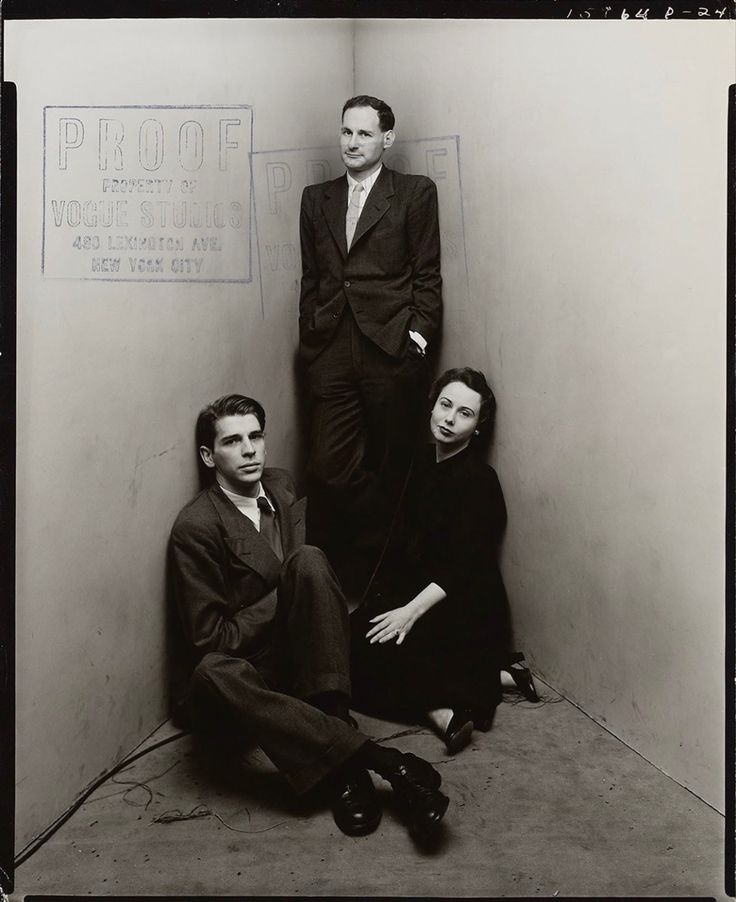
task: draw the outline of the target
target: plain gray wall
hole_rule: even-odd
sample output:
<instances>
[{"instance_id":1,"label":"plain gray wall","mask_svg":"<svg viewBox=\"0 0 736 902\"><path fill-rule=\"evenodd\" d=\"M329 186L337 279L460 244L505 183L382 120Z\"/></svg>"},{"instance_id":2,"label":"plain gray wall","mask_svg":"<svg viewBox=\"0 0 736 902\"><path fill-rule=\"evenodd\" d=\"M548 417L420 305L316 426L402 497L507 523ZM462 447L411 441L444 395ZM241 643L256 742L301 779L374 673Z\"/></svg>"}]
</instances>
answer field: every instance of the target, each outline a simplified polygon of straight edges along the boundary
<instances>
[{"instance_id":1,"label":"plain gray wall","mask_svg":"<svg viewBox=\"0 0 736 902\"><path fill-rule=\"evenodd\" d=\"M726 213L727 91L734 78L734 24L675 22L532 21L440 22L361 21L356 33L356 90L386 97L395 107L398 135L459 134L470 298L446 290L442 364L476 366L486 371L497 394L499 409L493 454L510 512L502 562L516 627L517 642L543 677L668 774L723 811Z\"/></svg>"},{"instance_id":2,"label":"plain gray wall","mask_svg":"<svg viewBox=\"0 0 736 902\"><path fill-rule=\"evenodd\" d=\"M327 143L336 140L338 110L352 87L352 26L349 22L179 21L6 22L6 77L18 84L18 246L17 649L17 842L20 847L64 810L85 786L142 740L166 715L166 647L164 609L164 557L168 533L177 511L197 490L193 430L196 413L205 403L228 391L253 392L280 418L269 423L269 462L291 467L297 459L293 358L296 341L295 294L267 297L262 314L258 279L249 285L82 282L44 279L40 271L42 196L42 108L49 104L252 104L254 111L254 149Z\"/></svg>"}]
</instances>

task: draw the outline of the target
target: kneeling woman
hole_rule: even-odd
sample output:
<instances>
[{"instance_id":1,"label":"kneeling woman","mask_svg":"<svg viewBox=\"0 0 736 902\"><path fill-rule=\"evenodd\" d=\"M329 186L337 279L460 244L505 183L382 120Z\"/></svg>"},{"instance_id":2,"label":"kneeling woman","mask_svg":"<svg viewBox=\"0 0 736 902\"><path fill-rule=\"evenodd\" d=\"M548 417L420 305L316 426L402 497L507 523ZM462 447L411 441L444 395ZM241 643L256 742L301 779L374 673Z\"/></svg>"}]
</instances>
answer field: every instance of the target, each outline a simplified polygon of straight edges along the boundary
<instances>
[{"instance_id":1,"label":"kneeling woman","mask_svg":"<svg viewBox=\"0 0 736 902\"><path fill-rule=\"evenodd\" d=\"M501 695L500 668L507 647L508 604L497 561L498 547L506 521L506 509L496 472L474 453L472 440L492 423L496 400L483 374L470 368L448 369L432 388L430 423L433 444L417 455L384 557L366 598L351 617L353 696L355 706L371 713L414 719L428 717L444 738L450 754L468 745L474 728L488 730Z\"/></svg>"}]
</instances>

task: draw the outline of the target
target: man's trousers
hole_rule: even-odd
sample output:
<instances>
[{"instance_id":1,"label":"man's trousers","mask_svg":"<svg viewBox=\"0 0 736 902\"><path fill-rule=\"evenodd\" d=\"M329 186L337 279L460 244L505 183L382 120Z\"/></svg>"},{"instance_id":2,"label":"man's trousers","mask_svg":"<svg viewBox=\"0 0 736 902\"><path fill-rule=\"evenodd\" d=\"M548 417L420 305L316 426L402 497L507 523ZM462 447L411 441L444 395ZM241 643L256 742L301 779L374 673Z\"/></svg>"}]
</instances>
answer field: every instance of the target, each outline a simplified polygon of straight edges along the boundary
<instances>
[{"instance_id":1,"label":"man's trousers","mask_svg":"<svg viewBox=\"0 0 736 902\"><path fill-rule=\"evenodd\" d=\"M187 701L188 713L198 727L244 733L259 745L298 793L306 792L338 767L367 741L366 737L340 719L324 713L305 700L330 691L350 697L348 616L343 594L325 555L317 548L305 544L284 560L278 592L278 604L269 645L249 659L216 652L205 654L192 674Z\"/></svg>"},{"instance_id":2,"label":"man's trousers","mask_svg":"<svg viewBox=\"0 0 736 902\"><path fill-rule=\"evenodd\" d=\"M307 540L325 550L343 586L351 594L368 577L382 547L424 423L428 420L428 399L429 380L427 362L407 336L407 349L399 359L387 354L363 335L347 305L328 345L309 366L307 373L310 397L311 432L308 467L309 485L309 504L307 516Z\"/></svg>"}]
</instances>

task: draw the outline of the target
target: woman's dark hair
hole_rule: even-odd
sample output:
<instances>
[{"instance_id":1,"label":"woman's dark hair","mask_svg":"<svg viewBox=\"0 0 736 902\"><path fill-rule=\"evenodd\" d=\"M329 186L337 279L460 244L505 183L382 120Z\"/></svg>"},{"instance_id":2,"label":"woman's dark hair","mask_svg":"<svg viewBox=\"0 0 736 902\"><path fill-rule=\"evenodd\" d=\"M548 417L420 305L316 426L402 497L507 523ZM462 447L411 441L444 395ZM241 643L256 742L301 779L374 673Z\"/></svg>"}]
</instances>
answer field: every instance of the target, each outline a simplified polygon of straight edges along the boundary
<instances>
[{"instance_id":1,"label":"woman's dark hair","mask_svg":"<svg viewBox=\"0 0 736 902\"><path fill-rule=\"evenodd\" d=\"M215 426L217 420L227 416L253 414L258 421L261 430L265 430L265 411L259 402L249 397L238 394L230 394L221 397L204 408L198 415L195 432L197 448L204 446L213 450L216 431Z\"/></svg>"},{"instance_id":2,"label":"woman's dark hair","mask_svg":"<svg viewBox=\"0 0 736 902\"><path fill-rule=\"evenodd\" d=\"M495 397L483 373L477 370L467 367L461 367L447 370L439 376L434 383L430 392L430 409L434 407L443 389L448 385L454 382L460 382L479 394L481 399L478 427L479 431L485 431L491 428L495 414L496 406Z\"/></svg>"}]
</instances>

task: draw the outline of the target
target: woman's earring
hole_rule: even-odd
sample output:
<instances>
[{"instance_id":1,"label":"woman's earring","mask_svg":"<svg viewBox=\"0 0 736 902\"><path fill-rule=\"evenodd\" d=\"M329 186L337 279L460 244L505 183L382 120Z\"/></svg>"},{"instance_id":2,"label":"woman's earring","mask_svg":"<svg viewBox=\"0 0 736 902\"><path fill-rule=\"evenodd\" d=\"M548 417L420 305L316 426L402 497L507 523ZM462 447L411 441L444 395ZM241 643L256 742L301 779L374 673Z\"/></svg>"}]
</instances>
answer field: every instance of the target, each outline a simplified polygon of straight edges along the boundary
<instances>
[{"instance_id":1,"label":"woman's earring","mask_svg":"<svg viewBox=\"0 0 736 902\"><path fill-rule=\"evenodd\" d=\"M480 431L476 429L474 433L476 436L480 434L479 432Z\"/></svg>"}]
</instances>

